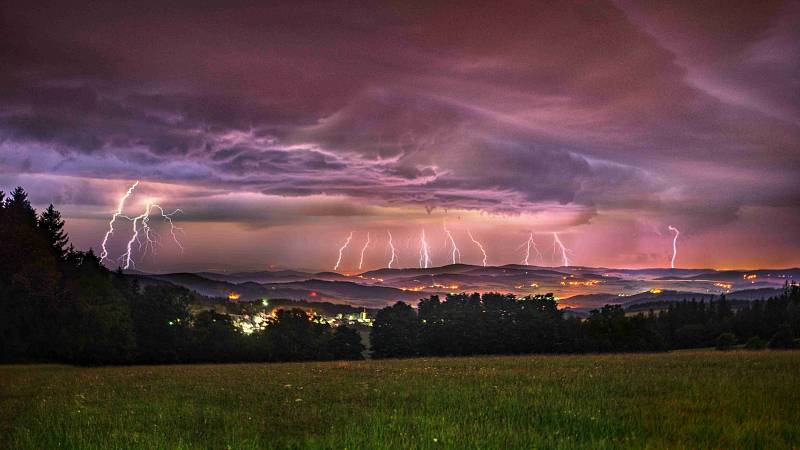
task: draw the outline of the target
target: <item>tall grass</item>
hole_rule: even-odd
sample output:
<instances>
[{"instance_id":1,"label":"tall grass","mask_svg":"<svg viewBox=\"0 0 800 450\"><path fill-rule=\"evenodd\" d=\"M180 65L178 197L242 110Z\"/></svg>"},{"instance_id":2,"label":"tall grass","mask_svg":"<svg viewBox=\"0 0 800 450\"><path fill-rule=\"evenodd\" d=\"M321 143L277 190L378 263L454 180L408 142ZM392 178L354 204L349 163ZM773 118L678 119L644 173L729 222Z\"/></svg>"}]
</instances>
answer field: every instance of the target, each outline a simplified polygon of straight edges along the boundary
<instances>
[{"instance_id":1,"label":"tall grass","mask_svg":"<svg viewBox=\"0 0 800 450\"><path fill-rule=\"evenodd\" d=\"M726 352L694 351L655 354L568 356L493 357L289 364L266 364L79 368L63 366L0 366L0 444L5 447L39 449L80 448L202 448L227 449L277 447L356 448L616 448L714 447L787 448L800 446L800 352Z\"/></svg>"}]
</instances>

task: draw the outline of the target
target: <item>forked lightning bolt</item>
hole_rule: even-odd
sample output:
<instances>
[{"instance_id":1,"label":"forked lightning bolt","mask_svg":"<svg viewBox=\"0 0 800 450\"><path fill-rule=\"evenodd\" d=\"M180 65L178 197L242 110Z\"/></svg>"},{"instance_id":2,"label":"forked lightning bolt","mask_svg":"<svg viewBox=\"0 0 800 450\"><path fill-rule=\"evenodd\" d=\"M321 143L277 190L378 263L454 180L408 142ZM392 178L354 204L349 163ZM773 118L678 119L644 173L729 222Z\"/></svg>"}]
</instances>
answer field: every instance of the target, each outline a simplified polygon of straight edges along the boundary
<instances>
[{"instance_id":1,"label":"forked lightning bolt","mask_svg":"<svg viewBox=\"0 0 800 450\"><path fill-rule=\"evenodd\" d=\"M130 186L125 194L120 198L117 209L113 214L111 219L109 222L109 228L104 237L101 244L102 251L100 257L101 262L108 257L108 251L106 246L109 238L114 233L114 224L116 220L122 213L124 208L125 202L130 196L139 183L139 179Z\"/></svg>"},{"instance_id":2,"label":"forked lightning bolt","mask_svg":"<svg viewBox=\"0 0 800 450\"><path fill-rule=\"evenodd\" d=\"M554 240L554 247L557 245L560 249L562 257L562 266L567 267L570 265L569 260L567 254L568 251L560 239L557 232L553 232Z\"/></svg>"},{"instance_id":3,"label":"forked lightning bolt","mask_svg":"<svg viewBox=\"0 0 800 450\"><path fill-rule=\"evenodd\" d=\"M398 261L397 252L396 254L396 249L393 243L393 238L391 233L388 229L387 231L388 237L388 245L391 252L391 256L387 266L388 268L392 268L392 264Z\"/></svg>"},{"instance_id":4,"label":"forked lightning bolt","mask_svg":"<svg viewBox=\"0 0 800 450\"><path fill-rule=\"evenodd\" d=\"M446 223L444 223L443 228L448 238L452 251L451 249L452 264L456 264L458 258L459 263L461 258L460 252L451 233L447 228Z\"/></svg>"},{"instance_id":5,"label":"forked lightning bolt","mask_svg":"<svg viewBox=\"0 0 800 450\"><path fill-rule=\"evenodd\" d=\"M469 229L467 229L467 232L469 237L472 241L472 242L476 244L480 250L483 256L482 263L484 267L487 266L487 254L482 244L474 238Z\"/></svg>"},{"instance_id":6,"label":"forked lightning bolt","mask_svg":"<svg viewBox=\"0 0 800 450\"><path fill-rule=\"evenodd\" d=\"M420 253L419 268L428 268L430 261L429 249L428 244L426 238L425 230L422 229L420 240Z\"/></svg>"},{"instance_id":7,"label":"forked lightning bolt","mask_svg":"<svg viewBox=\"0 0 800 450\"><path fill-rule=\"evenodd\" d=\"M370 234L371 233L367 232L367 238L365 243L361 250L359 264L359 270L361 270L363 265L365 251L366 251L370 243Z\"/></svg>"},{"instance_id":8,"label":"forked lightning bolt","mask_svg":"<svg viewBox=\"0 0 800 450\"><path fill-rule=\"evenodd\" d=\"M535 243L534 239L534 234L531 230L528 240L517 248L526 247L525 255L524 259L522 263L524 265L529 265L530 251L532 247L537 254L537 258L541 261L543 259L541 253Z\"/></svg>"},{"instance_id":9,"label":"forked lightning bolt","mask_svg":"<svg viewBox=\"0 0 800 450\"><path fill-rule=\"evenodd\" d=\"M340 265L342 260L343 252L349 245L352 239L354 233L355 232L351 231L343 245L339 248L337 261L333 269L334 271L338 269Z\"/></svg>"},{"instance_id":10,"label":"forked lightning bolt","mask_svg":"<svg viewBox=\"0 0 800 450\"><path fill-rule=\"evenodd\" d=\"M170 235L177 246L183 251L183 247L174 231L182 229L175 226L171 216L183 212L179 209L167 214L160 205L148 202L143 213L138 216L132 218L120 214L120 217L124 217L132 222L132 235L126 246L126 252L122 255L121 259L124 263L123 268L128 269L135 266L132 247L134 242L138 243L143 256L148 250L155 254L159 242L159 238L156 232L150 227L149 223L151 211L156 208L159 211L160 215L170 226ZM141 242L139 226L144 237L144 242Z\"/></svg>"},{"instance_id":11,"label":"forked lightning bolt","mask_svg":"<svg viewBox=\"0 0 800 450\"><path fill-rule=\"evenodd\" d=\"M102 250L100 257L102 261L108 258L108 250L107 246L109 238L114 234L114 226L118 218L129 220L132 224L132 235L126 246L126 251L119 259L123 264L123 268L128 269L135 265L132 246L134 242L139 243L139 249L143 255L150 251L154 254L159 241L157 233L153 230L149 223L151 211L156 208L164 220L170 227L170 235L177 246L183 251L184 249L175 231L183 230L175 225L172 216L183 211L179 209L167 214L161 206L150 201L146 203L144 213L132 218L124 214L125 203L140 183L137 179L120 199L116 211L112 214L107 231L101 243ZM142 243L140 232L145 237Z\"/></svg>"},{"instance_id":12,"label":"forked lightning bolt","mask_svg":"<svg viewBox=\"0 0 800 450\"><path fill-rule=\"evenodd\" d=\"M677 254L677 241L680 233L678 229L670 225L669 224L668 229L671 231L675 233L675 235L673 241L673 252L671 260L671 268L675 269L675 261Z\"/></svg>"},{"instance_id":13,"label":"forked lightning bolt","mask_svg":"<svg viewBox=\"0 0 800 450\"><path fill-rule=\"evenodd\" d=\"M127 218L132 220L132 235L126 246L126 251L121 257L124 263L123 268L127 269L134 265L132 253L133 253L132 248L133 243L139 241L139 230L138 223L145 220L149 216L150 205L149 202L146 206L144 213L131 219ZM147 233L148 228L146 224L144 229ZM150 242L150 237L146 236L147 241Z\"/></svg>"}]
</instances>

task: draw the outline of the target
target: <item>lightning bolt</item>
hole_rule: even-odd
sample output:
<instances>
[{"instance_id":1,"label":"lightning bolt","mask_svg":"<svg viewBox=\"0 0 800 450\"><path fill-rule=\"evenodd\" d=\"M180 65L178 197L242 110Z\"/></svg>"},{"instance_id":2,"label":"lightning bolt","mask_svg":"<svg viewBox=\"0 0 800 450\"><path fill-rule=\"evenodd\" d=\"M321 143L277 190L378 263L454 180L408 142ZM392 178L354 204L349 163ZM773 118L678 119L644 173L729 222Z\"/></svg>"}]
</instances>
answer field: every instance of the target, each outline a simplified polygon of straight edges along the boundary
<instances>
[{"instance_id":1,"label":"lightning bolt","mask_svg":"<svg viewBox=\"0 0 800 450\"><path fill-rule=\"evenodd\" d=\"M354 233L355 232L351 231L343 245L339 248L337 261L333 269L334 271L337 270L341 263L343 252L349 245L352 239Z\"/></svg>"},{"instance_id":2,"label":"lightning bolt","mask_svg":"<svg viewBox=\"0 0 800 450\"><path fill-rule=\"evenodd\" d=\"M139 249L144 256L148 250L155 254L159 241L158 235L149 224L152 209L157 209L162 217L170 226L170 235L177 246L183 251L184 249L176 234L176 230L181 231L182 228L176 227L172 219L172 216L183 211L179 209L167 214L164 209L159 205L154 203L147 202L143 213L133 218L120 214L119 216L132 221L132 235L126 246L126 251L120 258L124 263L123 268L128 269L135 266L132 247L134 242L139 243ZM141 226L141 232L144 237L144 242L141 241L139 226Z\"/></svg>"},{"instance_id":3,"label":"lightning bolt","mask_svg":"<svg viewBox=\"0 0 800 450\"><path fill-rule=\"evenodd\" d=\"M670 225L669 224L668 229L671 231L675 233L675 235L673 241L673 252L671 260L671 268L675 268L675 261L677 254L677 241L680 233L678 229Z\"/></svg>"},{"instance_id":4,"label":"lightning bolt","mask_svg":"<svg viewBox=\"0 0 800 450\"><path fill-rule=\"evenodd\" d=\"M391 269L393 262L398 262L398 258L397 256L395 247L393 243L393 238L391 233L388 229L387 231L388 237L388 245L391 252L391 257L388 263L387 267Z\"/></svg>"},{"instance_id":5,"label":"lightning bolt","mask_svg":"<svg viewBox=\"0 0 800 450\"><path fill-rule=\"evenodd\" d=\"M447 236L452 248L451 257L452 255L452 264L455 264L458 257L459 263L461 255L459 250L451 233L447 228L445 223L443 223L443 228Z\"/></svg>"},{"instance_id":6,"label":"lightning bolt","mask_svg":"<svg viewBox=\"0 0 800 450\"><path fill-rule=\"evenodd\" d=\"M370 234L371 233L367 232L367 238L365 243L361 250L360 257L359 266L359 270L361 270L363 265L364 255L370 243Z\"/></svg>"},{"instance_id":7,"label":"lightning bolt","mask_svg":"<svg viewBox=\"0 0 800 450\"><path fill-rule=\"evenodd\" d=\"M425 230L422 229L420 240L420 257L419 264L420 268L428 268L430 262L429 247L426 238Z\"/></svg>"},{"instance_id":8,"label":"lightning bolt","mask_svg":"<svg viewBox=\"0 0 800 450\"><path fill-rule=\"evenodd\" d=\"M108 257L108 251L106 246L109 238L114 233L114 224L116 220L123 212L125 202L130 196L139 183L139 179L130 186L125 194L120 198L117 209L113 214L111 219L109 222L109 228L104 237L101 244L102 251L100 257L101 262Z\"/></svg>"},{"instance_id":9,"label":"lightning bolt","mask_svg":"<svg viewBox=\"0 0 800 450\"><path fill-rule=\"evenodd\" d=\"M170 233L172 238L176 245L180 248L181 252L183 252L184 248L182 245L175 232L176 230L180 231L184 230L180 227L176 227L172 219L172 216L179 213L183 213L182 209L176 209L170 213L165 213L165 210L161 206L157 204L153 204L152 207L158 209L162 218L169 224L170 228Z\"/></svg>"},{"instance_id":10,"label":"lightning bolt","mask_svg":"<svg viewBox=\"0 0 800 450\"><path fill-rule=\"evenodd\" d=\"M472 241L475 245L476 244L482 253L483 254L483 258L482 263L484 267L487 266L487 254L484 248L481 243L474 238L469 229L467 229L467 232L469 237Z\"/></svg>"},{"instance_id":11,"label":"lightning bolt","mask_svg":"<svg viewBox=\"0 0 800 450\"><path fill-rule=\"evenodd\" d=\"M558 236L557 232L553 232L554 240L554 247L557 245L560 249L562 256L562 266L567 267L570 265L569 260L567 254L568 251Z\"/></svg>"},{"instance_id":12,"label":"lightning bolt","mask_svg":"<svg viewBox=\"0 0 800 450\"><path fill-rule=\"evenodd\" d=\"M147 221L149 219L150 203L147 202L144 213L133 218L124 217L132 221L132 234L130 240L127 242L126 251L121 258L124 262L123 268L127 269L135 265L133 258L133 253L132 246L134 242L139 242L139 228L137 224L141 221L144 222L143 231L145 232L145 236L148 243L153 244L153 242L150 236L150 230Z\"/></svg>"},{"instance_id":13,"label":"lightning bolt","mask_svg":"<svg viewBox=\"0 0 800 450\"><path fill-rule=\"evenodd\" d=\"M531 230L528 240L518 247L518 249L524 246L526 247L525 255L524 259L522 263L524 265L529 265L530 251L532 247L537 254L537 258L541 261L543 258L541 253L535 243L534 239L534 234Z\"/></svg>"}]
</instances>

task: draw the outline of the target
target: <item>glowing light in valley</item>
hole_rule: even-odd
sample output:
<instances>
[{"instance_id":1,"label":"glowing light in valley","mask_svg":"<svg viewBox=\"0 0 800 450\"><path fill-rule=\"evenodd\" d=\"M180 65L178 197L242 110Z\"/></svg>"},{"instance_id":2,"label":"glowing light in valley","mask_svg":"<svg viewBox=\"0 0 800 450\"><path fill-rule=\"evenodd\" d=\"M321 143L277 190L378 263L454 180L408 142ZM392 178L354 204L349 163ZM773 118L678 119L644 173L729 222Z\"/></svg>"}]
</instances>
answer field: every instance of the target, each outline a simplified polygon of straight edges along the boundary
<instances>
[{"instance_id":1,"label":"glowing light in valley","mask_svg":"<svg viewBox=\"0 0 800 450\"><path fill-rule=\"evenodd\" d=\"M569 260L567 254L568 251L560 239L557 232L553 232L554 242L554 247L557 245L560 249L562 257L562 266L567 267L570 265Z\"/></svg>"},{"instance_id":2,"label":"glowing light in valley","mask_svg":"<svg viewBox=\"0 0 800 450\"><path fill-rule=\"evenodd\" d=\"M469 229L467 229L467 232L469 237L472 241L472 242L476 244L480 250L483 256L482 263L484 267L487 266L487 254L482 244L474 238Z\"/></svg>"},{"instance_id":3,"label":"glowing light in valley","mask_svg":"<svg viewBox=\"0 0 800 450\"><path fill-rule=\"evenodd\" d=\"M370 243L370 234L368 231L366 241L364 245L361 250L359 264L359 270L361 270L363 266L364 256L365 252L367 249Z\"/></svg>"},{"instance_id":4,"label":"glowing light in valley","mask_svg":"<svg viewBox=\"0 0 800 450\"><path fill-rule=\"evenodd\" d=\"M529 265L530 251L532 247L537 255L537 257L541 262L543 259L542 255L535 243L534 239L534 234L531 230L528 240L519 247L526 246L525 256L522 265Z\"/></svg>"},{"instance_id":5,"label":"glowing light in valley","mask_svg":"<svg viewBox=\"0 0 800 450\"><path fill-rule=\"evenodd\" d=\"M421 232L420 243L420 253L419 268L428 268L430 261L429 247L426 238L425 230L423 228Z\"/></svg>"},{"instance_id":6,"label":"glowing light in valley","mask_svg":"<svg viewBox=\"0 0 800 450\"><path fill-rule=\"evenodd\" d=\"M677 241L680 233L678 229L670 225L669 224L668 229L671 231L675 233L675 235L673 239L673 252L671 260L671 268L675 268L675 261L677 254Z\"/></svg>"},{"instance_id":7,"label":"glowing light in valley","mask_svg":"<svg viewBox=\"0 0 800 450\"><path fill-rule=\"evenodd\" d=\"M391 233L388 229L387 231L388 237L388 245L391 252L391 256L389 261L387 265L387 268L392 268L393 263L398 261L397 252L396 254L396 249L393 243L393 238Z\"/></svg>"},{"instance_id":8,"label":"glowing light in valley","mask_svg":"<svg viewBox=\"0 0 800 450\"><path fill-rule=\"evenodd\" d=\"M343 245L339 248L338 254L338 258L333 270L337 270L339 267L341 263L344 250L348 247L352 239L354 233L355 232L351 231Z\"/></svg>"},{"instance_id":9,"label":"glowing light in valley","mask_svg":"<svg viewBox=\"0 0 800 450\"><path fill-rule=\"evenodd\" d=\"M447 228L445 223L443 223L443 228L447 236L450 243L452 249L451 254L452 260L452 264L456 264L457 260L460 262L461 255L459 250L451 233Z\"/></svg>"},{"instance_id":10,"label":"glowing light in valley","mask_svg":"<svg viewBox=\"0 0 800 450\"><path fill-rule=\"evenodd\" d=\"M117 209L113 214L111 219L109 222L109 228L104 237L101 244L102 251L100 257L101 262L108 257L107 242L110 236L113 235L114 229L114 224L116 220L122 213L124 208L125 202L130 196L139 183L139 179L130 186L125 194L120 198Z\"/></svg>"}]
</instances>

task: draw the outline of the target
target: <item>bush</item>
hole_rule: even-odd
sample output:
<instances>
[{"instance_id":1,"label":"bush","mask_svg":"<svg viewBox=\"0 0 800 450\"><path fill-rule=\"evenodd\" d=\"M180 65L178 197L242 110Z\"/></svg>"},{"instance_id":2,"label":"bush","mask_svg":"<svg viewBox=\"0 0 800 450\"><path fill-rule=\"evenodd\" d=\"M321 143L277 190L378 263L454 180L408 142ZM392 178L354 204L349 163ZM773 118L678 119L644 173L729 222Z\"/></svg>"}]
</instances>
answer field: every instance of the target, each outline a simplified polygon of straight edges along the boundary
<instances>
[{"instance_id":1,"label":"bush","mask_svg":"<svg viewBox=\"0 0 800 450\"><path fill-rule=\"evenodd\" d=\"M773 335L768 344L769 348L776 349L786 349L795 348L796 345L794 341L794 334L791 328L788 324L783 324L778 328L777 332Z\"/></svg>"},{"instance_id":2,"label":"bush","mask_svg":"<svg viewBox=\"0 0 800 450\"><path fill-rule=\"evenodd\" d=\"M747 340L745 344L745 348L749 350L762 350L766 348L767 342L763 339L758 336L753 336Z\"/></svg>"},{"instance_id":3,"label":"bush","mask_svg":"<svg viewBox=\"0 0 800 450\"><path fill-rule=\"evenodd\" d=\"M735 335L731 333L726 332L719 335L716 340L716 349L722 351L729 350L735 345L737 340Z\"/></svg>"}]
</instances>

